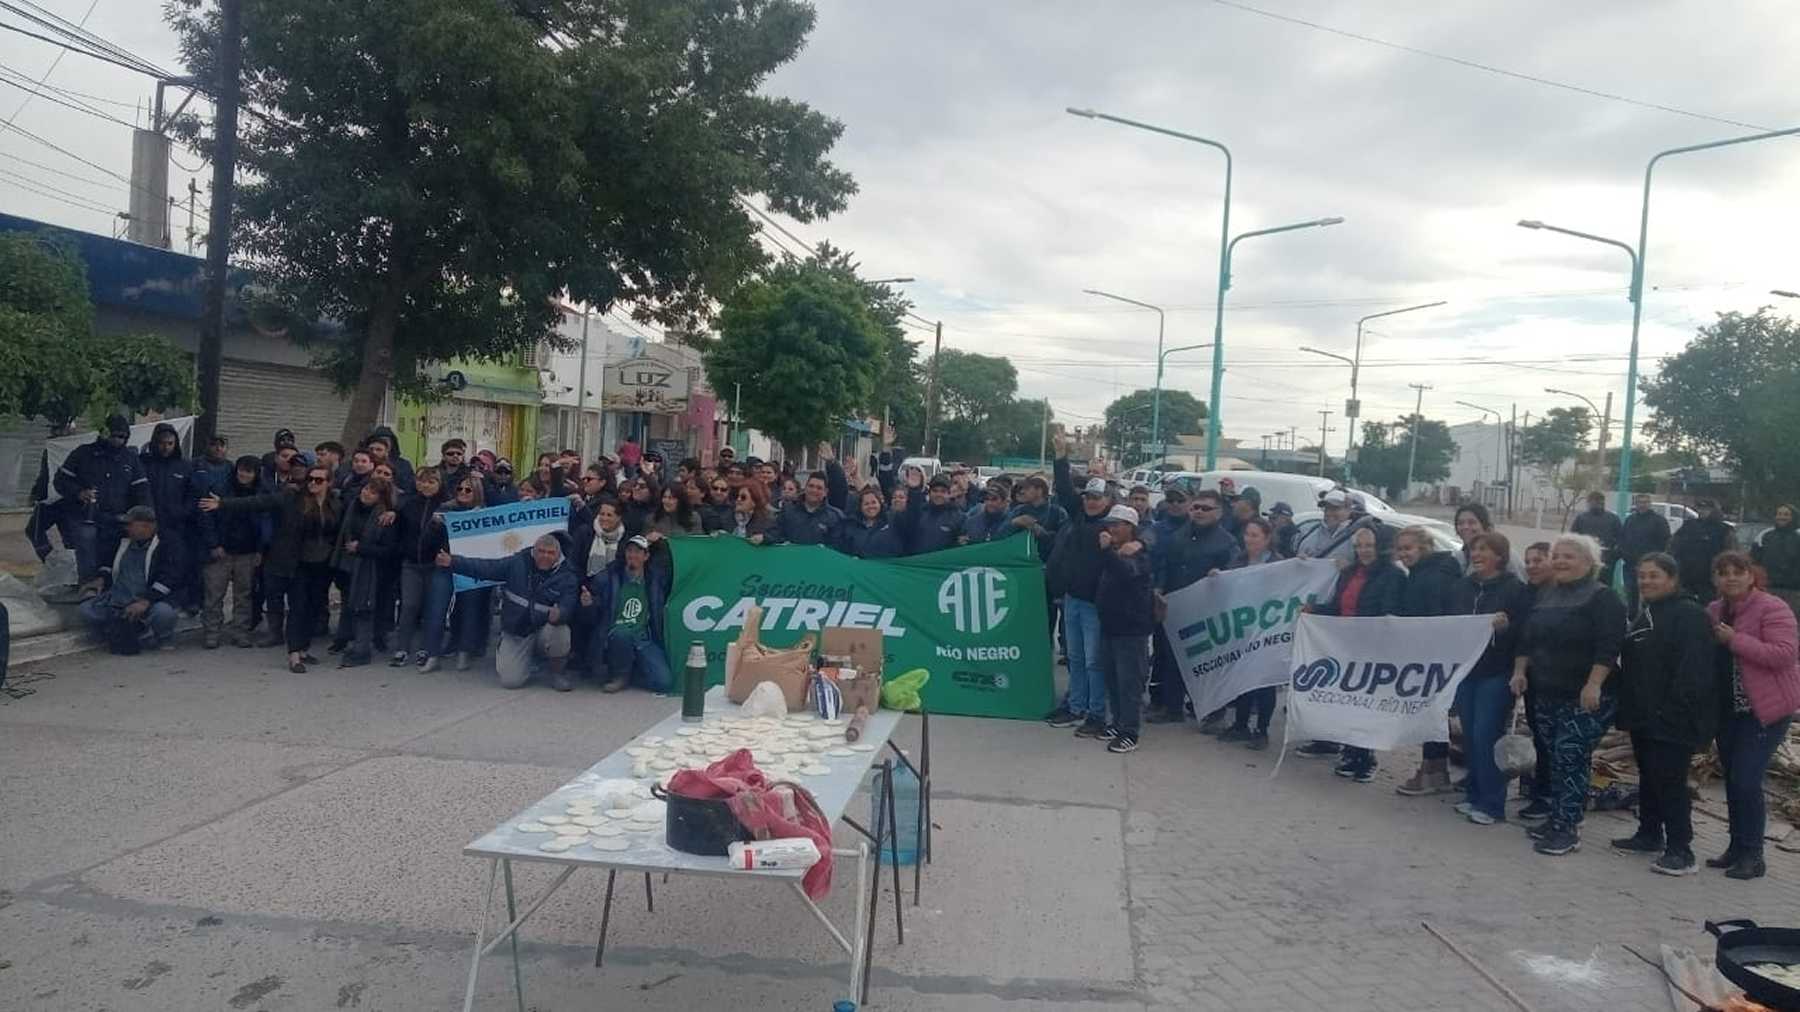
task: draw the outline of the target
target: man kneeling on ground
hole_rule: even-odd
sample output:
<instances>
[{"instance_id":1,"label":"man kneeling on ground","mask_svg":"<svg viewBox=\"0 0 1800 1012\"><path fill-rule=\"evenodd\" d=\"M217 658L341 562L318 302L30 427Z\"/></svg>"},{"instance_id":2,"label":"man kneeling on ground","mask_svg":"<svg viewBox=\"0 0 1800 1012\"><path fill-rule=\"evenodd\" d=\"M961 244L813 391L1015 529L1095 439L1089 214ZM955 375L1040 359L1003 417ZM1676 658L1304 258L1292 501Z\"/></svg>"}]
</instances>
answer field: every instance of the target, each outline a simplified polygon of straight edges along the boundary
<instances>
[{"instance_id":1,"label":"man kneeling on ground","mask_svg":"<svg viewBox=\"0 0 1800 1012\"><path fill-rule=\"evenodd\" d=\"M499 583L502 598L500 643L496 655L496 669L502 688L521 688L529 681L534 654L541 652L547 659L553 687L558 691L568 692L574 687L565 670L571 647L569 623L576 609L578 580L572 567L564 561L561 540L552 533L540 536L532 547L501 559L478 559L456 556L440 550L436 564L464 576Z\"/></svg>"},{"instance_id":2,"label":"man kneeling on ground","mask_svg":"<svg viewBox=\"0 0 1800 1012\"><path fill-rule=\"evenodd\" d=\"M179 548L158 538L155 512L148 506L134 506L124 514L126 537L121 541L109 566L102 564L99 573L104 585L100 593L80 604L80 613L100 635L121 652L111 630L118 621L129 623L133 637L141 637L146 631L160 649L172 650L177 614L170 600L182 586L184 564Z\"/></svg>"}]
</instances>

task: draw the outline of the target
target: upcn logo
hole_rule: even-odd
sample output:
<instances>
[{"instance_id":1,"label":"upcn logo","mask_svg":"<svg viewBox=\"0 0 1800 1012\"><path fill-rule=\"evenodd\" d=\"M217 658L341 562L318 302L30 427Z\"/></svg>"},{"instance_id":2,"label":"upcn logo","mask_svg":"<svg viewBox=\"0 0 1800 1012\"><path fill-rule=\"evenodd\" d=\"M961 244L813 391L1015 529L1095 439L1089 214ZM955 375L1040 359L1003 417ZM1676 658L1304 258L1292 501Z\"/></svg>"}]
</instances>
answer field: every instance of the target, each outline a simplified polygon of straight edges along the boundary
<instances>
[{"instance_id":1,"label":"upcn logo","mask_svg":"<svg viewBox=\"0 0 1800 1012\"><path fill-rule=\"evenodd\" d=\"M1006 619L1011 610L1007 604L1007 578L1000 570L990 567L973 567L951 574L939 585L937 597L939 612L949 616L958 632L978 634L993 630Z\"/></svg>"},{"instance_id":2,"label":"upcn logo","mask_svg":"<svg viewBox=\"0 0 1800 1012\"><path fill-rule=\"evenodd\" d=\"M1335 659L1327 657L1316 659L1297 668L1292 677L1292 688L1298 692L1306 692L1316 687L1325 689L1338 680L1339 674L1339 665Z\"/></svg>"}]
</instances>

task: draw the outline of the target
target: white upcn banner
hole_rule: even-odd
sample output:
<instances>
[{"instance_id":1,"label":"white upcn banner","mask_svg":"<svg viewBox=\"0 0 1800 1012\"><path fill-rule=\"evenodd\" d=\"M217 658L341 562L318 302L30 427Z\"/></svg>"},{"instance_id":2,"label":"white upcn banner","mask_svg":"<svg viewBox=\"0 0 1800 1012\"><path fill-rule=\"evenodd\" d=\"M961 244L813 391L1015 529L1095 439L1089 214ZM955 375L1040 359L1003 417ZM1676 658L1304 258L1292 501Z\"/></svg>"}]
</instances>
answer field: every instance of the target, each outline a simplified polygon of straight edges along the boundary
<instances>
[{"instance_id":1,"label":"white upcn banner","mask_svg":"<svg viewBox=\"0 0 1800 1012\"><path fill-rule=\"evenodd\" d=\"M1457 688L1489 644L1493 631L1491 614L1435 617L1328 617L1303 614L1295 628L1286 730L1288 740L1316 739L1377 750L1448 740L1447 719Z\"/></svg>"},{"instance_id":2,"label":"white upcn banner","mask_svg":"<svg viewBox=\"0 0 1800 1012\"><path fill-rule=\"evenodd\" d=\"M1287 683L1289 677L1292 628L1305 605L1328 598L1336 580L1337 568L1330 560L1296 559L1230 570L1206 578L1168 595L1164 629L1197 714L1203 717L1253 689Z\"/></svg>"}]
</instances>

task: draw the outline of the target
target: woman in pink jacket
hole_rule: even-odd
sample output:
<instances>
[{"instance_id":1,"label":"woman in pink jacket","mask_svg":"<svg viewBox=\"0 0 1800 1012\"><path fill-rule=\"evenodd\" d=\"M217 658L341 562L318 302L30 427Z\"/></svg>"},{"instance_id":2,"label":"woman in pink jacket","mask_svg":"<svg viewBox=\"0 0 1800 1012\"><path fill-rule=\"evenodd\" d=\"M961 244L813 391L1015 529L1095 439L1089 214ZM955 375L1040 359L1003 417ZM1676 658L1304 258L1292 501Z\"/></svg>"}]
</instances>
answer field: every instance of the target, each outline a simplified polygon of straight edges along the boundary
<instances>
[{"instance_id":1,"label":"woman in pink jacket","mask_svg":"<svg viewBox=\"0 0 1800 1012\"><path fill-rule=\"evenodd\" d=\"M1755 588L1751 557L1741 551L1719 553L1712 565L1713 580L1720 597L1707 606L1722 653L1720 669L1731 674L1720 682L1727 687L1717 744L1726 782L1731 842L1725 854L1706 862L1709 867L1726 869L1727 877L1752 880L1767 873L1762 850L1767 813L1762 784L1773 753L1784 740L1794 714L1800 710L1800 650L1794 614L1781 599Z\"/></svg>"}]
</instances>

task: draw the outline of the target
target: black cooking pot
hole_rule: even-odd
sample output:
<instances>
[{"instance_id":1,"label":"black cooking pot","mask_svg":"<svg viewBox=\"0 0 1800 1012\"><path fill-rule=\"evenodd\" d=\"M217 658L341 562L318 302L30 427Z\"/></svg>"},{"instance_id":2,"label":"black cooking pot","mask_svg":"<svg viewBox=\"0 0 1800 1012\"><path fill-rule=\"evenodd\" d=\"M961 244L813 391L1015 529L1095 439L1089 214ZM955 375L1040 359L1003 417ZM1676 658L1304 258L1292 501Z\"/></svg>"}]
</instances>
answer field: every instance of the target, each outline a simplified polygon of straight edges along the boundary
<instances>
[{"instance_id":1,"label":"black cooking pot","mask_svg":"<svg viewBox=\"0 0 1800 1012\"><path fill-rule=\"evenodd\" d=\"M666 803L665 838L668 845L675 850L702 856L727 856L730 842L753 840L752 835L730 810L728 801L723 799L697 798L671 792L658 785L652 785L651 794Z\"/></svg>"},{"instance_id":2,"label":"black cooking pot","mask_svg":"<svg viewBox=\"0 0 1800 1012\"><path fill-rule=\"evenodd\" d=\"M1756 1002L1787 1012L1800 1012L1800 989L1766 978L1751 968L1761 963L1800 964L1800 929L1764 928L1747 919L1734 919L1717 922L1705 921L1704 928L1717 938L1715 966L1729 981L1743 988L1747 997Z\"/></svg>"}]
</instances>

